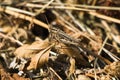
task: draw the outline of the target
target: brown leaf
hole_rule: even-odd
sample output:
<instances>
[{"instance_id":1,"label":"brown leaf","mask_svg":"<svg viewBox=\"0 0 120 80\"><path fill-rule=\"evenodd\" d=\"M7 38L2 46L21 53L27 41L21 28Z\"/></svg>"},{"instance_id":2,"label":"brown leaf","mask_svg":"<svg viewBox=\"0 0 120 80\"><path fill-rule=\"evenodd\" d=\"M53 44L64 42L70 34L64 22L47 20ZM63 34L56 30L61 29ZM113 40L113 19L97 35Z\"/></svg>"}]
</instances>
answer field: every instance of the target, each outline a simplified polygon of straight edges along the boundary
<instances>
[{"instance_id":1,"label":"brown leaf","mask_svg":"<svg viewBox=\"0 0 120 80\"><path fill-rule=\"evenodd\" d=\"M13 76L14 80L31 80L28 78L20 77L18 74L13 74Z\"/></svg>"},{"instance_id":2,"label":"brown leaf","mask_svg":"<svg viewBox=\"0 0 120 80\"><path fill-rule=\"evenodd\" d=\"M46 48L49 44L48 40L44 40L42 41L36 41L31 44L32 45L26 44L25 44L17 49L16 50L14 53L15 56L21 58L22 57L26 58L30 58L40 51L41 50Z\"/></svg>"},{"instance_id":3,"label":"brown leaf","mask_svg":"<svg viewBox=\"0 0 120 80\"><path fill-rule=\"evenodd\" d=\"M49 46L45 49L41 51L37 54L31 58L31 60L30 64L27 68L27 70L36 69L44 64L48 61L49 57L49 55L51 48L53 45L51 45Z\"/></svg>"},{"instance_id":4,"label":"brown leaf","mask_svg":"<svg viewBox=\"0 0 120 80\"><path fill-rule=\"evenodd\" d=\"M102 40L99 36L95 35L91 35L85 32L79 32L81 33L77 33L72 36L78 39L81 39L81 43L85 46L86 46L86 48L91 48L91 50L96 52L99 51L102 45ZM91 47L89 47L89 46L90 46Z\"/></svg>"},{"instance_id":5,"label":"brown leaf","mask_svg":"<svg viewBox=\"0 0 120 80\"><path fill-rule=\"evenodd\" d=\"M69 56L70 57L76 58L74 59L78 62L76 63L79 64L86 66L90 66L88 62L89 61L86 61L82 54L81 55L79 49L74 46L68 46L62 43L60 43L55 46L57 51L59 51L60 54L65 54ZM58 47L58 48L57 49L57 47Z\"/></svg>"},{"instance_id":6,"label":"brown leaf","mask_svg":"<svg viewBox=\"0 0 120 80\"><path fill-rule=\"evenodd\" d=\"M15 80L11 77L10 73L8 73L2 65L1 63L0 65L0 80Z\"/></svg>"},{"instance_id":7,"label":"brown leaf","mask_svg":"<svg viewBox=\"0 0 120 80\"><path fill-rule=\"evenodd\" d=\"M1 75L0 73L1 79L2 80L15 80L9 75L11 74L7 73L4 69L1 69L0 71Z\"/></svg>"},{"instance_id":8,"label":"brown leaf","mask_svg":"<svg viewBox=\"0 0 120 80\"><path fill-rule=\"evenodd\" d=\"M31 80L28 78L20 77L19 75L15 73L12 75L10 74L12 73L7 72L5 68L0 64L0 77L1 75L0 80Z\"/></svg>"}]
</instances>

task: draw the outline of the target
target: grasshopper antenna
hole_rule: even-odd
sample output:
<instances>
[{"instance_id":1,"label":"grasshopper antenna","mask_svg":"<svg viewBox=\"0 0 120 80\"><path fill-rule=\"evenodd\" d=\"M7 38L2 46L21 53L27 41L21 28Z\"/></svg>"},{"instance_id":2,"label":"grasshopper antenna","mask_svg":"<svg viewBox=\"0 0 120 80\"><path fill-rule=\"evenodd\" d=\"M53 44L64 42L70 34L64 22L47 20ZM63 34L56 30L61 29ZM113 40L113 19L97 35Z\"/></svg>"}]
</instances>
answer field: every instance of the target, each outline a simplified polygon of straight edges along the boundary
<instances>
[{"instance_id":1,"label":"grasshopper antenna","mask_svg":"<svg viewBox=\"0 0 120 80\"><path fill-rule=\"evenodd\" d=\"M47 23L49 27L48 29L49 35L49 41L51 41L52 35L52 27L48 21L47 17L45 16L47 15L44 15Z\"/></svg>"},{"instance_id":2,"label":"grasshopper antenna","mask_svg":"<svg viewBox=\"0 0 120 80\"><path fill-rule=\"evenodd\" d=\"M44 15L47 23L49 27L48 30L50 33L52 28L50 24L51 23L49 23L47 18L46 15Z\"/></svg>"}]
</instances>

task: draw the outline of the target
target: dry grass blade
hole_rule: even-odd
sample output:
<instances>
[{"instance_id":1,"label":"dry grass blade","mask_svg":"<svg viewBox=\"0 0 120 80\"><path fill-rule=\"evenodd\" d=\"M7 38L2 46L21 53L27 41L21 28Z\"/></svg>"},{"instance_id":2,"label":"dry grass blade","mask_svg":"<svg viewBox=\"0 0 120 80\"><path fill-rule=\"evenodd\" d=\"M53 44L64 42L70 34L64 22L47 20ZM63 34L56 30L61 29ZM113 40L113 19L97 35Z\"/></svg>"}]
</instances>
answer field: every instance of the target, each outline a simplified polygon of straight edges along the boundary
<instances>
[{"instance_id":1,"label":"dry grass blade","mask_svg":"<svg viewBox=\"0 0 120 80\"><path fill-rule=\"evenodd\" d=\"M79 30L75 27L73 27L75 26L71 24L71 23L64 19L64 17L60 16L60 14L54 10L52 12L59 18L61 19L59 20L60 19L56 20L63 25L68 29L74 32L79 32ZM66 26L67 23L68 26ZM64 22L64 23L63 24L63 22Z\"/></svg>"},{"instance_id":2,"label":"dry grass blade","mask_svg":"<svg viewBox=\"0 0 120 80\"><path fill-rule=\"evenodd\" d=\"M42 7L36 14L37 16L39 14L52 3L54 0L50 0L47 4Z\"/></svg>"},{"instance_id":3,"label":"dry grass blade","mask_svg":"<svg viewBox=\"0 0 120 80\"><path fill-rule=\"evenodd\" d=\"M49 68L50 70L51 71L57 76L58 80L64 80L54 71L51 67Z\"/></svg>"},{"instance_id":4,"label":"dry grass blade","mask_svg":"<svg viewBox=\"0 0 120 80\"><path fill-rule=\"evenodd\" d=\"M23 10L20 9L7 6L6 9L9 10L21 13L26 14L31 16L35 16L35 14L34 13Z\"/></svg>"},{"instance_id":5,"label":"dry grass blade","mask_svg":"<svg viewBox=\"0 0 120 80\"><path fill-rule=\"evenodd\" d=\"M23 45L23 43L17 40L12 37L10 37L1 33L0 32L0 37L2 37L6 39L10 39L11 41L16 43L20 45Z\"/></svg>"},{"instance_id":6,"label":"dry grass blade","mask_svg":"<svg viewBox=\"0 0 120 80\"><path fill-rule=\"evenodd\" d=\"M120 59L120 58L119 58L115 55L109 51L104 48L103 49L106 53L107 54L115 61L119 61Z\"/></svg>"},{"instance_id":7,"label":"dry grass blade","mask_svg":"<svg viewBox=\"0 0 120 80\"><path fill-rule=\"evenodd\" d=\"M81 8L71 7L57 6L48 6L45 8L50 9L61 9L72 10L85 11L96 11L94 10L85 9ZM43 5L31 4L29 3L25 5L28 7L41 8L43 7Z\"/></svg>"},{"instance_id":8,"label":"dry grass blade","mask_svg":"<svg viewBox=\"0 0 120 80\"><path fill-rule=\"evenodd\" d=\"M88 14L92 15L105 20L114 22L120 24L120 20L115 18L104 15L100 14L96 12L88 12Z\"/></svg>"},{"instance_id":9,"label":"dry grass blade","mask_svg":"<svg viewBox=\"0 0 120 80\"><path fill-rule=\"evenodd\" d=\"M120 79L120 39L120 27L119 29L120 23L120 1L118 0L60 0L4 0L0 0L0 75L0 80L31 80L29 79L38 80L89 80L96 79L101 80ZM2 65L5 67L1 67Z\"/></svg>"},{"instance_id":10,"label":"dry grass blade","mask_svg":"<svg viewBox=\"0 0 120 80\"><path fill-rule=\"evenodd\" d=\"M46 24L34 18L20 13L6 9L4 11L4 8L0 7L0 12L4 12L11 15L17 17L15 18L20 18L26 20L27 20L41 26L47 29L49 29L49 26Z\"/></svg>"},{"instance_id":11,"label":"dry grass blade","mask_svg":"<svg viewBox=\"0 0 120 80\"><path fill-rule=\"evenodd\" d=\"M61 5L67 6L72 5L73 7L82 8L95 9L99 9L112 10L120 10L120 8L119 7L115 7L111 6L110 7L104 6L99 6L91 5L93 6L89 5L78 4L74 4L62 3L63 4ZM59 6L62 4L58 3L54 2L52 3L51 4L51 5L55 6ZM46 2L41 2L44 3L48 3ZM95 1L96 0L94 0L94 1ZM29 4L29 3L28 2L28 4ZM94 4L94 3L93 2L93 4Z\"/></svg>"},{"instance_id":12,"label":"dry grass blade","mask_svg":"<svg viewBox=\"0 0 120 80\"><path fill-rule=\"evenodd\" d=\"M108 36L107 36L102 45L100 51L99 49L98 55L100 55L108 39ZM96 73L96 69L98 58L96 58L94 64L94 70L95 76L95 80L97 80Z\"/></svg>"}]
</instances>

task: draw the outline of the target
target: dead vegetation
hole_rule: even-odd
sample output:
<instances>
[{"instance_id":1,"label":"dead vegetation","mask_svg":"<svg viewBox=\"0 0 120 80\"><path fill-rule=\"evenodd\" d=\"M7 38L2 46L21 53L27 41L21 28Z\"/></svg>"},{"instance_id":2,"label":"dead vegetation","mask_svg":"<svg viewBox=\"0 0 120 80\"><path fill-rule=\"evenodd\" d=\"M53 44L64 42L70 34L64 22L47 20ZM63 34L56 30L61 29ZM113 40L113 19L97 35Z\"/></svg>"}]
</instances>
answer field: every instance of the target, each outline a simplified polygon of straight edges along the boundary
<instances>
[{"instance_id":1,"label":"dead vegetation","mask_svg":"<svg viewBox=\"0 0 120 80\"><path fill-rule=\"evenodd\" d=\"M94 0L15 0L0 0L0 80L119 80L120 78L120 48L119 50L120 44L120 27L119 29L120 23L120 9L119 4L120 6L120 0L98 0L100 1Z\"/></svg>"}]
</instances>

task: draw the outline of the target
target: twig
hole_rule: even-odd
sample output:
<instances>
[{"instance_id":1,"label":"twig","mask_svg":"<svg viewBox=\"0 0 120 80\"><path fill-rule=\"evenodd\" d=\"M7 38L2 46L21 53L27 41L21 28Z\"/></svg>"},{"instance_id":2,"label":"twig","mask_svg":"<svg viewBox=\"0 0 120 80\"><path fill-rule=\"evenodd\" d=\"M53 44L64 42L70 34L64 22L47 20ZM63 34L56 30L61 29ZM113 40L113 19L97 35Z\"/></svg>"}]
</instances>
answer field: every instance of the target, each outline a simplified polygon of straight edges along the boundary
<instances>
[{"instance_id":1,"label":"twig","mask_svg":"<svg viewBox=\"0 0 120 80\"><path fill-rule=\"evenodd\" d=\"M45 8L50 9L59 9L72 10L85 11L94 11L96 10L85 9L81 8L71 7L59 6L48 6ZM38 8L42 8L43 6L44 5L36 4L27 3L25 6L27 7Z\"/></svg>"},{"instance_id":2,"label":"twig","mask_svg":"<svg viewBox=\"0 0 120 80\"><path fill-rule=\"evenodd\" d=\"M120 25L120 20L112 17L106 16L107 15L100 14L96 12L88 12L88 14L92 15L105 20L115 22L115 23L119 23Z\"/></svg>"},{"instance_id":3,"label":"twig","mask_svg":"<svg viewBox=\"0 0 120 80\"><path fill-rule=\"evenodd\" d=\"M103 43L103 44L101 48L98 53L98 55L100 55L104 47L106 42L107 42L108 38L108 36L107 36ZM97 80L96 73L96 67L98 58L96 58L94 62L94 70L95 76L95 80Z\"/></svg>"},{"instance_id":4,"label":"twig","mask_svg":"<svg viewBox=\"0 0 120 80\"><path fill-rule=\"evenodd\" d=\"M74 32L79 32L79 30L66 20L61 16L60 16L59 12L58 14L55 10L51 11L62 21L68 25L69 26L65 26L66 28Z\"/></svg>"},{"instance_id":5,"label":"twig","mask_svg":"<svg viewBox=\"0 0 120 80\"><path fill-rule=\"evenodd\" d=\"M106 49L104 48L102 49L115 61L119 61L120 59L120 58L115 55Z\"/></svg>"},{"instance_id":6,"label":"twig","mask_svg":"<svg viewBox=\"0 0 120 80\"><path fill-rule=\"evenodd\" d=\"M73 22L79 26L82 31L86 31L86 30L85 26L74 17L71 13L72 12L66 11L73 21Z\"/></svg>"},{"instance_id":7,"label":"twig","mask_svg":"<svg viewBox=\"0 0 120 80\"><path fill-rule=\"evenodd\" d=\"M95 5L97 0L93 0L92 5L93 7Z\"/></svg>"},{"instance_id":8,"label":"twig","mask_svg":"<svg viewBox=\"0 0 120 80\"><path fill-rule=\"evenodd\" d=\"M11 6L6 6L6 9L9 10L22 13L33 16L35 16L35 14L31 12L23 10L17 8L9 7Z\"/></svg>"},{"instance_id":9,"label":"twig","mask_svg":"<svg viewBox=\"0 0 120 80\"><path fill-rule=\"evenodd\" d=\"M119 35L117 35L113 34L112 30L111 30L109 25L108 25L106 21L102 20L101 22L104 26L106 29L105 29L107 34L108 36L109 34L109 38L113 37L112 38L116 43L120 44L120 40Z\"/></svg>"},{"instance_id":10,"label":"twig","mask_svg":"<svg viewBox=\"0 0 120 80\"><path fill-rule=\"evenodd\" d=\"M67 14L72 20L75 24L79 26L82 31L86 31L86 30L82 23L81 23L72 15L72 11L71 10L67 10L65 11ZM56 1L61 4L61 7L65 7L61 1L59 0ZM70 6L74 8L76 7Z\"/></svg>"},{"instance_id":11,"label":"twig","mask_svg":"<svg viewBox=\"0 0 120 80\"><path fill-rule=\"evenodd\" d=\"M0 12L4 12L10 15L12 15L16 17L16 18L20 18L31 22L32 20L33 22L34 23L44 28L49 29L49 26L46 24L42 22L41 21L29 16L16 12L6 9L5 9L1 7L0 8Z\"/></svg>"},{"instance_id":12,"label":"twig","mask_svg":"<svg viewBox=\"0 0 120 80\"><path fill-rule=\"evenodd\" d=\"M107 36L104 41L101 48L100 49L98 53L98 55L100 55L108 39L108 36ZM97 63L98 58L96 58L94 64L94 69Z\"/></svg>"},{"instance_id":13,"label":"twig","mask_svg":"<svg viewBox=\"0 0 120 80\"><path fill-rule=\"evenodd\" d=\"M50 1L41 8L35 15L38 15L40 13L51 4L54 0L52 0Z\"/></svg>"},{"instance_id":14,"label":"twig","mask_svg":"<svg viewBox=\"0 0 120 80\"><path fill-rule=\"evenodd\" d=\"M20 45L21 45L22 47L23 43L13 38L8 36L1 33L0 32L0 36L6 39L10 39L11 41L15 42Z\"/></svg>"},{"instance_id":15,"label":"twig","mask_svg":"<svg viewBox=\"0 0 120 80\"><path fill-rule=\"evenodd\" d=\"M102 50L104 47L108 39L108 37L107 35L103 43L101 48L98 53L98 55L100 55L102 51Z\"/></svg>"},{"instance_id":16,"label":"twig","mask_svg":"<svg viewBox=\"0 0 120 80\"><path fill-rule=\"evenodd\" d=\"M55 74L53 75L57 75L55 76L59 79L57 80L62 80L62 79L51 67L49 68L50 70L51 71Z\"/></svg>"},{"instance_id":17,"label":"twig","mask_svg":"<svg viewBox=\"0 0 120 80\"><path fill-rule=\"evenodd\" d=\"M120 7L115 7L109 6L111 7L103 6L95 6L87 5L75 4L69 4L63 3L64 7L65 6L71 5L78 8L84 8L95 9L99 9L112 10L120 10ZM60 6L62 4L54 2L50 4L53 6ZM46 2L41 2L44 3L48 3ZM29 4L28 2L27 4ZM96 0L94 0L94 1L95 1Z\"/></svg>"}]
</instances>

